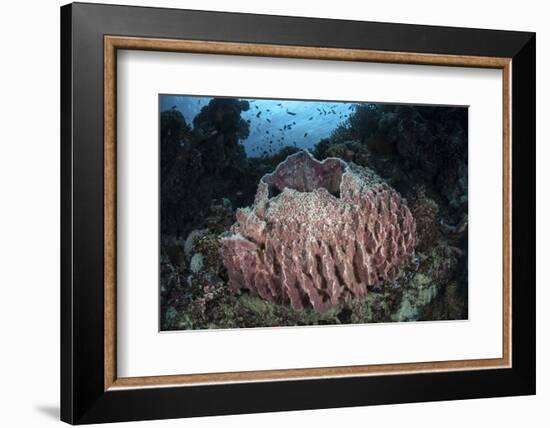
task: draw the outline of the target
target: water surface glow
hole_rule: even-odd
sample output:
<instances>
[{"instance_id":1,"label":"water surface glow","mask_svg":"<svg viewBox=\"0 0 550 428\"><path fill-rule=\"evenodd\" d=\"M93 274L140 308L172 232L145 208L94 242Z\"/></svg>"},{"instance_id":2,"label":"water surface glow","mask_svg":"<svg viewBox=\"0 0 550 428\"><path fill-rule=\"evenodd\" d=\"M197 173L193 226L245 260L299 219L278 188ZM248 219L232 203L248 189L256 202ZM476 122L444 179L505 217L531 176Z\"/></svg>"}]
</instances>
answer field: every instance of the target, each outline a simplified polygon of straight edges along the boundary
<instances>
[{"instance_id":1,"label":"water surface glow","mask_svg":"<svg viewBox=\"0 0 550 428\"><path fill-rule=\"evenodd\" d=\"M329 137L333 130L346 121L349 116L354 110L357 103L345 102L266 99L236 98L250 103L250 109L241 113L241 117L250 124L249 136L241 141L249 157L267 155L275 153L285 146L292 146L304 149L310 149L322 139ZM160 95L160 111L164 111L174 108L181 112L188 124L192 125L192 121L202 108L210 102L213 97L199 96L169 95Z\"/></svg>"}]
</instances>

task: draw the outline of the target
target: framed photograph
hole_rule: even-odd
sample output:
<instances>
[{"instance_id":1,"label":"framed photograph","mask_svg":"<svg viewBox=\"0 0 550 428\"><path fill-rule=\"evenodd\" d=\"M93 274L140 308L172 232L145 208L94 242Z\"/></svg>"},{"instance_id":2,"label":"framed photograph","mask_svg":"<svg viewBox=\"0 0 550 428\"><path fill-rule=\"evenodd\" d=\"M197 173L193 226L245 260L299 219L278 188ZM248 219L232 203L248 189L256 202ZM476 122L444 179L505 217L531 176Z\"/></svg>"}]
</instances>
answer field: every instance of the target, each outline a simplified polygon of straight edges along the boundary
<instances>
[{"instance_id":1,"label":"framed photograph","mask_svg":"<svg viewBox=\"0 0 550 428\"><path fill-rule=\"evenodd\" d=\"M533 33L75 3L61 8L61 223L61 418L75 424L535 394L535 37Z\"/></svg>"}]
</instances>

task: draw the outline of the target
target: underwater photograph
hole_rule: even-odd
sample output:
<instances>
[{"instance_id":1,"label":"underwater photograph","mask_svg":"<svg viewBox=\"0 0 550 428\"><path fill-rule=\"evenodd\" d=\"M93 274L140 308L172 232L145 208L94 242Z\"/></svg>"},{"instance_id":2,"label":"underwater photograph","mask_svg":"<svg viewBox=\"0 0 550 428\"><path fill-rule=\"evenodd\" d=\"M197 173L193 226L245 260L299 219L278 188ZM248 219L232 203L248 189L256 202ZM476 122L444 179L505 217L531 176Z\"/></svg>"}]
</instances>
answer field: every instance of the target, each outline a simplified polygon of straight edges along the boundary
<instances>
[{"instance_id":1,"label":"underwater photograph","mask_svg":"<svg viewBox=\"0 0 550 428\"><path fill-rule=\"evenodd\" d=\"M159 96L160 210L159 298L161 331L458 320L468 320L468 107L315 100L271 99L164 94Z\"/></svg>"}]
</instances>

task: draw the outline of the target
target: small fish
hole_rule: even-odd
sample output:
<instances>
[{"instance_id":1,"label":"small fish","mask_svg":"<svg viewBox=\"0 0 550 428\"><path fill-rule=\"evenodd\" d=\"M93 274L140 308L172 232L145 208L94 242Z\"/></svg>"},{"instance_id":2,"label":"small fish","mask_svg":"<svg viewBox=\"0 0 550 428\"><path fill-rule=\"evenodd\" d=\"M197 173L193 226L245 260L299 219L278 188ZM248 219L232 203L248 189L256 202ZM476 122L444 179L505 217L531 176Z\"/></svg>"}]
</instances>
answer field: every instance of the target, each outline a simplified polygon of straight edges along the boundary
<instances>
[{"instance_id":1,"label":"small fish","mask_svg":"<svg viewBox=\"0 0 550 428\"><path fill-rule=\"evenodd\" d=\"M277 106L279 106L279 107L283 105L280 103L278 103Z\"/></svg>"},{"instance_id":2,"label":"small fish","mask_svg":"<svg viewBox=\"0 0 550 428\"><path fill-rule=\"evenodd\" d=\"M260 111L259 111L256 116L258 118L259 118L262 112Z\"/></svg>"},{"instance_id":3,"label":"small fish","mask_svg":"<svg viewBox=\"0 0 550 428\"><path fill-rule=\"evenodd\" d=\"M292 122L293 125L296 125L296 122Z\"/></svg>"},{"instance_id":4,"label":"small fish","mask_svg":"<svg viewBox=\"0 0 550 428\"><path fill-rule=\"evenodd\" d=\"M312 120L314 118L312 117L311 117L307 120Z\"/></svg>"},{"instance_id":5,"label":"small fish","mask_svg":"<svg viewBox=\"0 0 550 428\"><path fill-rule=\"evenodd\" d=\"M296 114L297 113L291 112L287 110L286 113L290 115L295 116Z\"/></svg>"},{"instance_id":6,"label":"small fish","mask_svg":"<svg viewBox=\"0 0 550 428\"><path fill-rule=\"evenodd\" d=\"M304 135L304 137L305 139L308 135L307 131Z\"/></svg>"},{"instance_id":7,"label":"small fish","mask_svg":"<svg viewBox=\"0 0 550 428\"><path fill-rule=\"evenodd\" d=\"M270 124L271 122L271 121L268 117L267 120Z\"/></svg>"},{"instance_id":8,"label":"small fish","mask_svg":"<svg viewBox=\"0 0 550 428\"><path fill-rule=\"evenodd\" d=\"M177 108L178 107L175 105L170 108L173 110Z\"/></svg>"},{"instance_id":9,"label":"small fish","mask_svg":"<svg viewBox=\"0 0 550 428\"><path fill-rule=\"evenodd\" d=\"M269 134L269 130L266 130L266 134Z\"/></svg>"}]
</instances>

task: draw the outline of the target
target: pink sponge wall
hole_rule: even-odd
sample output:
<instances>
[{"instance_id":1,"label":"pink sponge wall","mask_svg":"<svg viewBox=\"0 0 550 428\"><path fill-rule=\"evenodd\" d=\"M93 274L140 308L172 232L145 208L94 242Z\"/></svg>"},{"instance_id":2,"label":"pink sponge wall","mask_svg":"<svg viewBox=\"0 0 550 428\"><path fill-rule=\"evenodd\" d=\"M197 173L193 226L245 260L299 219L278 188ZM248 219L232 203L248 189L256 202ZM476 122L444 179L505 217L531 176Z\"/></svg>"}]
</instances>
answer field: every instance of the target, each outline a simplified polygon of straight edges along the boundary
<instances>
[{"instance_id":1,"label":"pink sponge wall","mask_svg":"<svg viewBox=\"0 0 550 428\"><path fill-rule=\"evenodd\" d=\"M231 227L230 234L222 239L221 254L229 276L229 285L234 291L245 287L265 299L278 304L289 304L296 309L309 309L324 312L341 301L366 294L368 285L395 278L404 264L413 256L416 242L416 224L405 200L370 169L346 163L333 157L320 163L307 152L300 152L290 156L271 173L262 177L258 186L254 206L237 210L237 222Z\"/></svg>"}]
</instances>

